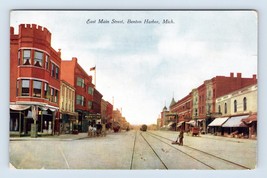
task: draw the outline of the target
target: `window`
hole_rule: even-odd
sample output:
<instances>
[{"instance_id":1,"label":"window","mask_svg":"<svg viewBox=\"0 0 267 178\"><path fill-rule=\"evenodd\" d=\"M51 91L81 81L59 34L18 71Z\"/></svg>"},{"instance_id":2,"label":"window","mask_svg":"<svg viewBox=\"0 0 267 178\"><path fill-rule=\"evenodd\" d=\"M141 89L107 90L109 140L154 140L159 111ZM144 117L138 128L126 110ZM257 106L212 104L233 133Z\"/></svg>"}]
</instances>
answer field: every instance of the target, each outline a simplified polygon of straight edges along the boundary
<instances>
[{"instance_id":1,"label":"window","mask_svg":"<svg viewBox=\"0 0 267 178\"><path fill-rule=\"evenodd\" d=\"M31 64L30 61L31 54L31 50L23 50L23 65L30 65Z\"/></svg>"},{"instance_id":2,"label":"window","mask_svg":"<svg viewBox=\"0 0 267 178\"><path fill-rule=\"evenodd\" d=\"M245 96L243 99L243 110L246 111L247 109L247 98Z\"/></svg>"},{"instance_id":3,"label":"window","mask_svg":"<svg viewBox=\"0 0 267 178\"><path fill-rule=\"evenodd\" d=\"M24 96L29 96L29 92L30 80L22 80L22 91L21 95Z\"/></svg>"},{"instance_id":4,"label":"window","mask_svg":"<svg viewBox=\"0 0 267 178\"><path fill-rule=\"evenodd\" d=\"M49 70L49 57L50 56L46 55L45 64L45 69L48 70Z\"/></svg>"},{"instance_id":5,"label":"window","mask_svg":"<svg viewBox=\"0 0 267 178\"><path fill-rule=\"evenodd\" d=\"M224 109L224 113L227 114L227 103L225 103Z\"/></svg>"},{"instance_id":6,"label":"window","mask_svg":"<svg viewBox=\"0 0 267 178\"><path fill-rule=\"evenodd\" d=\"M84 106L84 97L80 95L77 95L76 98L76 104Z\"/></svg>"},{"instance_id":7,"label":"window","mask_svg":"<svg viewBox=\"0 0 267 178\"><path fill-rule=\"evenodd\" d=\"M88 109L92 109L92 101L88 101Z\"/></svg>"},{"instance_id":8,"label":"window","mask_svg":"<svg viewBox=\"0 0 267 178\"><path fill-rule=\"evenodd\" d=\"M198 114L198 110L196 108L195 110L195 116L199 115Z\"/></svg>"},{"instance_id":9,"label":"window","mask_svg":"<svg viewBox=\"0 0 267 178\"><path fill-rule=\"evenodd\" d=\"M35 81L34 79L33 84L33 96L36 97L41 97L41 94L42 82L38 81Z\"/></svg>"},{"instance_id":10,"label":"window","mask_svg":"<svg viewBox=\"0 0 267 178\"><path fill-rule=\"evenodd\" d=\"M43 53L38 51L35 51L34 54L34 66L42 67L43 57Z\"/></svg>"},{"instance_id":11,"label":"window","mask_svg":"<svg viewBox=\"0 0 267 178\"><path fill-rule=\"evenodd\" d=\"M88 94L93 95L94 88L90 87L88 87Z\"/></svg>"},{"instance_id":12,"label":"window","mask_svg":"<svg viewBox=\"0 0 267 178\"><path fill-rule=\"evenodd\" d=\"M16 96L19 96L19 80L17 80L16 85Z\"/></svg>"},{"instance_id":13,"label":"window","mask_svg":"<svg viewBox=\"0 0 267 178\"><path fill-rule=\"evenodd\" d=\"M237 102L238 101L234 100L234 112L237 112Z\"/></svg>"},{"instance_id":14,"label":"window","mask_svg":"<svg viewBox=\"0 0 267 178\"><path fill-rule=\"evenodd\" d=\"M58 90L55 90L54 101L55 102L57 103L58 101Z\"/></svg>"},{"instance_id":15,"label":"window","mask_svg":"<svg viewBox=\"0 0 267 178\"><path fill-rule=\"evenodd\" d=\"M221 106L219 104L218 109L218 113L221 113Z\"/></svg>"},{"instance_id":16,"label":"window","mask_svg":"<svg viewBox=\"0 0 267 178\"><path fill-rule=\"evenodd\" d=\"M45 99L49 99L49 87L48 83L44 83L44 95Z\"/></svg>"},{"instance_id":17,"label":"window","mask_svg":"<svg viewBox=\"0 0 267 178\"><path fill-rule=\"evenodd\" d=\"M55 66L52 62L51 64L51 76L54 77L55 77Z\"/></svg>"},{"instance_id":18,"label":"window","mask_svg":"<svg viewBox=\"0 0 267 178\"><path fill-rule=\"evenodd\" d=\"M55 70L55 78L58 79L59 79L59 69L56 65Z\"/></svg>"},{"instance_id":19,"label":"window","mask_svg":"<svg viewBox=\"0 0 267 178\"><path fill-rule=\"evenodd\" d=\"M77 77L77 81L76 85L81 87L84 88L84 79L83 79L79 77Z\"/></svg>"},{"instance_id":20,"label":"window","mask_svg":"<svg viewBox=\"0 0 267 178\"><path fill-rule=\"evenodd\" d=\"M51 102L54 102L54 90L55 89L51 88L51 92L50 99Z\"/></svg>"},{"instance_id":21,"label":"window","mask_svg":"<svg viewBox=\"0 0 267 178\"><path fill-rule=\"evenodd\" d=\"M22 64L21 63L21 57L20 56L21 54L19 49L18 54L18 65Z\"/></svg>"}]
</instances>

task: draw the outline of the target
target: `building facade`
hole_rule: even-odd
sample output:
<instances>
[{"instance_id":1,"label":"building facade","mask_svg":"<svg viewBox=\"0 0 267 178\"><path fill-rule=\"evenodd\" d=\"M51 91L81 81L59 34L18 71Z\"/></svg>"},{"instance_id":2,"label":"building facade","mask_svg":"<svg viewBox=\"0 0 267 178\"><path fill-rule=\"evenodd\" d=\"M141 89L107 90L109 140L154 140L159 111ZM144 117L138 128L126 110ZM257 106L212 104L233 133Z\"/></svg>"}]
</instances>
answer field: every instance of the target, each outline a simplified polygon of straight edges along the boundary
<instances>
[{"instance_id":1,"label":"building facade","mask_svg":"<svg viewBox=\"0 0 267 178\"><path fill-rule=\"evenodd\" d=\"M60 82L61 68L61 52L53 49L51 45L51 34L47 29L35 24L20 24L18 30L18 34L14 34L14 28L10 27L10 72L10 97L10 132L20 135L26 135L33 134L33 136L37 136L37 134L54 134L55 128L55 121L59 119Z\"/></svg>"},{"instance_id":2,"label":"building facade","mask_svg":"<svg viewBox=\"0 0 267 178\"><path fill-rule=\"evenodd\" d=\"M60 91L60 120L58 132L63 133L71 133L77 128L78 118L78 114L79 113L75 112L75 90L74 86L72 86L67 82L63 80L61 80Z\"/></svg>"},{"instance_id":3,"label":"building facade","mask_svg":"<svg viewBox=\"0 0 267 178\"><path fill-rule=\"evenodd\" d=\"M89 124L91 124L91 119L90 114L94 114L93 106L93 102L95 87L93 83L92 85L92 76L89 76L85 71L78 63L78 59L74 57L69 61L63 60L61 65L62 73L61 78L67 82L75 88L75 110L78 114L78 118L77 129L80 132L87 132Z\"/></svg>"},{"instance_id":4,"label":"building facade","mask_svg":"<svg viewBox=\"0 0 267 178\"><path fill-rule=\"evenodd\" d=\"M222 96L216 99L216 111L222 113L220 117L228 117L229 119L227 126L222 125L223 129L223 134L225 135L229 135L234 132L241 133L244 135L246 135L250 138L255 138L257 134L257 119L253 120L249 123L243 122L246 124L243 124L242 119L246 119L251 116L253 116L257 118L257 84L253 85L251 85L232 92ZM236 119L238 116L240 125L231 124L231 120Z\"/></svg>"}]
</instances>

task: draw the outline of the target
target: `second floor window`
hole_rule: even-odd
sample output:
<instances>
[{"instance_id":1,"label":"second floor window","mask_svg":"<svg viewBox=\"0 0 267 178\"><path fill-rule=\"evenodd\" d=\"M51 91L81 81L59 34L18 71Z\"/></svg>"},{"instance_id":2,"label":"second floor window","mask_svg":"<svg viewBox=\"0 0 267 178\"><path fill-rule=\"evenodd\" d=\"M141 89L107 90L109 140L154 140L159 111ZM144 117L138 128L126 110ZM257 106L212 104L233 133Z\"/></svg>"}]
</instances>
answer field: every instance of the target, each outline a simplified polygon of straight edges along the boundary
<instances>
[{"instance_id":1,"label":"second floor window","mask_svg":"<svg viewBox=\"0 0 267 178\"><path fill-rule=\"evenodd\" d=\"M42 82L38 81L33 81L33 97L41 97L41 94Z\"/></svg>"},{"instance_id":2,"label":"second floor window","mask_svg":"<svg viewBox=\"0 0 267 178\"><path fill-rule=\"evenodd\" d=\"M44 95L45 99L49 99L49 87L48 83L44 83Z\"/></svg>"},{"instance_id":3,"label":"second floor window","mask_svg":"<svg viewBox=\"0 0 267 178\"><path fill-rule=\"evenodd\" d=\"M46 55L45 64L45 69L48 70L49 70L49 57L50 56Z\"/></svg>"},{"instance_id":4,"label":"second floor window","mask_svg":"<svg viewBox=\"0 0 267 178\"><path fill-rule=\"evenodd\" d=\"M41 67L42 67L43 59L43 53L38 51L35 51L34 54L34 66Z\"/></svg>"},{"instance_id":5,"label":"second floor window","mask_svg":"<svg viewBox=\"0 0 267 178\"><path fill-rule=\"evenodd\" d=\"M235 99L234 104L234 112L237 112L237 101Z\"/></svg>"},{"instance_id":6,"label":"second floor window","mask_svg":"<svg viewBox=\"0 0 267 178\"><path fill-rule=\"evenodd\" d=\"M219 104L218 109L218 113L221 113L221 108Z\"/></svg>"},{"instance_id":7,"label":"second floor window","mask_svg":"<svg viewBox=\"0 0 267 178\"><path fill-rule=\"evenodd\" d=\"M246 111L247 109L247 98L245 96L243 99L243 110Z\"/></svg>"},{"instance_id":8,"label":"second floor window","mask_svg":"<svg viewBox=\"0 0 267 178\"><path fill-rule=\"evenodd\" d=\"M29 96L29 92L30 80L22 80L22 91L21 95L24 96Z\"/></svg>"},{"instance_id":9,"label":"second floor window","mask_svg":"<svg viewBox=\"0 0 267 178\"><path fill-rule=\"evenodd\" d=\"M76 104L83 106L84 106L84 97L80 95L77 95L76 98Z\"/></svg>"}]
</instances>

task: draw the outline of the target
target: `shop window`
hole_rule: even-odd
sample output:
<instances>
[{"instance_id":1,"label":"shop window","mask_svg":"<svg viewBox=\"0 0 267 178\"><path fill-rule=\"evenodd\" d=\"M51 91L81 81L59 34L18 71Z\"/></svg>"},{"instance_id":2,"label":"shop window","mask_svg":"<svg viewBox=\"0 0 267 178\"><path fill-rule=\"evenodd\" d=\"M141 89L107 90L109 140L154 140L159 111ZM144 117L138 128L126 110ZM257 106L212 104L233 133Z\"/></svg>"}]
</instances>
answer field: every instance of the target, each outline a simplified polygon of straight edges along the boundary
<instances>
[{"instance_id":1,"label":"shop window","mask_svg":"<svg viewBox=\"0 0 267 178\"><path fill-rule=\"evenodd\" d=\"M247 109L247 98L245 96L243 99L243 110L246 111Z\"/></svg>"},{"instance_id":2,"label":"shop window","mask_svg":"<svg viewBox=\"0 0 267 178\"><path fill-rule=\"evenodd\" d=\"M22 85L22 91L21 95L24 96L29 96L29 92L30 80L23 80L21 81Z\"/></svg>"},{"instance_id":3,"label":"shop window","mask_svg":"<svg viewBox=\"0 0 267 178\"><path fill-rule=\"evenodd\" d=\"M34 79L33 84L33 96L36 97L41 97L41 94L42 82L38 81L35 81Z\"/></svg>"},{"instance_id":4,"label":"shop window","mask_svg":"<svg viewBox=\"0 0 267 178\"><path fill-rule=\"evenodd\" d=\"M30 65L31 64L30 60L31 54L31 50L23 50L23 65Z\"/></svg>"},{"instance_id":5,"label":"shop window","mask_svg":"<svg viewBox=\"0 0 267 178\"><path fill-rule=\"evenodd\" d=\"M77 81L76 85L81 87L84 88L84 79L79 77L77 77Z\"/></svg>"},{"instance_id":6,"label":"shop window","mask_svg":"<svg viewBox=\"0 0 267 178\"><path fill-rule=\"evenodd\" d=\"M234 112L237 112L237 102L238 101L234 100Z\"/></svg>"},{"instance_id":7,"label":"shop window","mask_svg":"<svg viewBox=\"0 0 267 178\"><path fill-rule=\"evenodd\" d=\"M35 51L34 54L34 66L41 67L42 67L43 59L43 53L38 51Z\"/></svg>"}]
</instances>

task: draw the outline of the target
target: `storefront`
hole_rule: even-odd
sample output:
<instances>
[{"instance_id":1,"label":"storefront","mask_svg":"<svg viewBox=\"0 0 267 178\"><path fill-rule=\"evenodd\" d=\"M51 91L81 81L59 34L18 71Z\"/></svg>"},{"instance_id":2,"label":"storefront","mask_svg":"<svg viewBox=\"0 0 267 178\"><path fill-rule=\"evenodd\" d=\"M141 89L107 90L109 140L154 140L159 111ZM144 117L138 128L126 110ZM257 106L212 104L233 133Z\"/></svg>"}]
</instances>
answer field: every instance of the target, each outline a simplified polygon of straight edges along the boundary
<instances>
[{"instance_id":1,"label":"storefront","mask_svg":"<svg viewBox=\"0 0 267 178\"><path fill-rule=\"evenodd\" d=\"M249 115L244 115L242 116L238 116L230 117L222 126L224 130L225 134L225 135L238 138L248 138L249 136L249 131L248 126L243 123L242 120L243 119L248 118Z\"/></svg>"},{"instance_id":2,"label":"storefront","mask_svg":"<svg viewBox=\"0 0 267 178\"><path fill-rule=\"evenodd\" d=\"M257 114L253 114L251 115L246 118L242 119L242 122L249 127L249 138L256 139L257 137Z\"/></svg>"},{"instance_id":3,"label":"storefront","mask_svg":"<svg viewBox=\"0 0 267 178\"><path fill-rule=\"evenodd\" d=\"M227 117L223 117L221 118L217 118L212 121L208 126L208 133L211 133L215 135L223 135L224 133L224 129L223 131L222 126L229 118Z\"/></svg>"},{"instance_id":4,"label":"storefront","mask_svg":"<svg viewBox=\"0 0 267 178\"><path fill-rule=\"evenodd\" d=\"M10 135L23 136L27 136L31 135L32 131L32 127L36 128L36 134L40 135L45 134L50 134L50 135L54 134L54 125L56 117L56 112L58 111L55 107L45 106L31 105L13 104L15 105L10 105Z\"/></svg>"}]
</instances>

